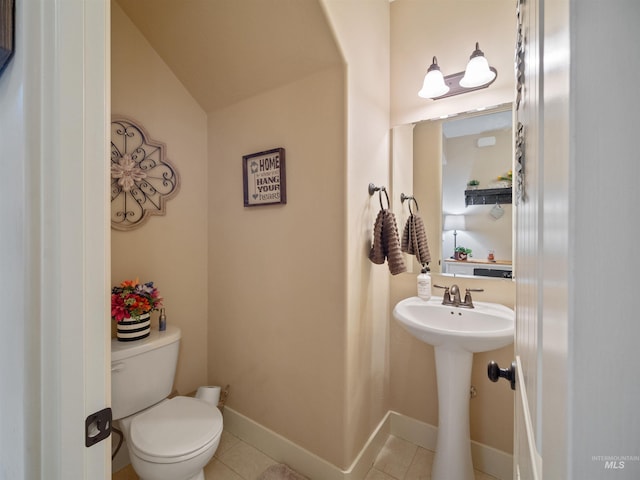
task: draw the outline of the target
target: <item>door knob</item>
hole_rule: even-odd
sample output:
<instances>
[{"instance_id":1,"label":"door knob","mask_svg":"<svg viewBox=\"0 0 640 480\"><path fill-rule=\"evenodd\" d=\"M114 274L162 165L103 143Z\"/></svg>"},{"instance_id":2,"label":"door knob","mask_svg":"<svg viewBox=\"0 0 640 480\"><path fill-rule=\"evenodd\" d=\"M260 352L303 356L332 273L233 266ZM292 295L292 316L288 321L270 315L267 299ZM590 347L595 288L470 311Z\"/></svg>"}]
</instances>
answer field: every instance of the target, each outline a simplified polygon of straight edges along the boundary
<instances>
[{"instance_id":1,"label":"door knob","mask_svg":"<svg viewBox=\"0 0 640 480\"><path fill-rule=\"evenodd\" d=\"M510 368L504 369L500 369L498 364L494 361L490 361L488 365L487 372L488 378L493 382L497 382L501 377L506 379L510 381L512 391L515 390L516 378L516 362L512 362Z\"/></svg>"}]
</instances>

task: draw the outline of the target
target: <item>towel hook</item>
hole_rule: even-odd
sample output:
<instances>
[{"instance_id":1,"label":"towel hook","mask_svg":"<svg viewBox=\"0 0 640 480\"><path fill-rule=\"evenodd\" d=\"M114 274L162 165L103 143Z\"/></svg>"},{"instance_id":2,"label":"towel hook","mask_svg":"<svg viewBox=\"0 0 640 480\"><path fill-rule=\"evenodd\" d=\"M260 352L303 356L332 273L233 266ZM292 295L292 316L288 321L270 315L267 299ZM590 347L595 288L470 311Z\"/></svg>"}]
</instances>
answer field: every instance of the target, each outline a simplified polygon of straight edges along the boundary
<instances>
[{"instance_id":1,"label":"towel hook","mask_svg":"<svg viewBox=\"0 0 640 480\"><path fill-rule=\"evenodd\" d=\"M416 208L416 212L419 211L419 207L417 201L413 195L406 195L402 192L400 198L401 199L401 203L404 203L405 200L408 200L408 204L409 210L411 215L413 215L413 212L411 208L411 204L412 200L414 204Z\"/></svg>"},{"instance_id":2,"label":"towel hook","mask_svg":"<svg viewBox=\"0 0 640 480\"><path fill-rule=\"evenodd\" d=\"M376 186L372 183L370 183L368 187L369 195L373 195L376 191L380 194L379 195L380 206L383 211L385 209L383 205L382 198L382 192L386 193L385 194L386 199L387 203L387 209L391 208L390 207L390 202L386 187L383 186L379 187Z\"/></svg>"}]
</instances>

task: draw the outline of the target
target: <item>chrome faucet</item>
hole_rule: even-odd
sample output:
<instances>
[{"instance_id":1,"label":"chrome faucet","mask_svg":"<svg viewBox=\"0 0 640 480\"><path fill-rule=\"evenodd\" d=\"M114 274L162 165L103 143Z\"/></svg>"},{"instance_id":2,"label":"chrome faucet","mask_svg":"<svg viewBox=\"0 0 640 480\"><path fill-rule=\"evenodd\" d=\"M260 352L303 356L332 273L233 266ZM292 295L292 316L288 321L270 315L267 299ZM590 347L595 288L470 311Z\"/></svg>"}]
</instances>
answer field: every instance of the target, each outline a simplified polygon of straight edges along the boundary
<instances>
[{"instance_id":1,"label":"chrome faucet","mask_svg":"<svg viewBox=\"0 0 640 480\"><path fill-rule=\"evenodd\" d=\"M465 296L464 301L461 300L460 289L456 284L451 285L450 287L437 285L434 284L434 287L444 289L442 305L446 305L464 308L474 308L473 301L472 302L471 292L480 292L485 291L482 289L465 289Z\"/></svg>"},{"instance_id":2,"label":"chrome faucet","mask_svg":"<svg viewBox=\"0 0 640 480\"><path fill-rule=\"evenodd\" d=\"M460 306L461 302L460 290L458 286L456 284L452 284L449 290L449 302L445 303L443 299L443 304L451 305L456 306Z\"/></svg>"}]
</instances>

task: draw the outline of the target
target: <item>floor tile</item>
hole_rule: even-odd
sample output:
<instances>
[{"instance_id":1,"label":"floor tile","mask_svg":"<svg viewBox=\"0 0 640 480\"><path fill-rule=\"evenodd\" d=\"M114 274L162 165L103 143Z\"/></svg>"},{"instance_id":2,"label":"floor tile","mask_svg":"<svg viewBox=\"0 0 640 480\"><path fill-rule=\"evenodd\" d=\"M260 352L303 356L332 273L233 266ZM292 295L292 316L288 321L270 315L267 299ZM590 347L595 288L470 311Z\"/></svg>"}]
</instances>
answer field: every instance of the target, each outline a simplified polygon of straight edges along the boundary
<instances>
[{"instance_id":1,"label":"floor tile","mask_svg":"<svg viewBox=\"0 0 640 480\"><path fill-rule=\"evenodd\" d=\"M374 468L372 468L368 473L364 480L396 480L392 477Z\"/></svg>"},{"instance_id":2,"label":"floor tile","mask_svg":"<svg viewBox=\"0 0 640 480\"><path fill-rule=\"evenodd\" d=\"M417 451L417 446L403 439L390 435L375 461L374 466L375 469L387 474L398 480L403 480L410 466Z\"/></svg>"},{"instance_id":3,"label":"floor tile","mask_svg":"<svg viewBox=\"0 0 640 480\"><path fill-rule=\"evenodd\" d=\"M433 460L435 453L432 451L419 447L417 450L412 462L403 480L430 480Z\"/></svg>"},{"instance_id":4,"label":"floor tile","mask_svg":"<svg viewBox=\"0 0 640 480\"><path fill-rule=\"evenodd\" d=\"M218 457L228 450L241 441L240 439L233 435L223 430L221 436L220 443L215 453L215 457Z\"/></svg>"},{"instance_id":5,"label":"floor tile","mask_svg":"<svg viewBox=\"0 0 640 480\"><path fill-rule=\"evenodd\" d=\"M266 455L255 448L243 442L239 441L220 455L217 459L246 480L252 480L259 476L268 467L277 463Z\"/></svg>"},{"instance_id":6,"label":"floor tile","mask_svg":"<svg viewBox=\"0 0 640 480\"><path fill-rule=\"evenodd\" d=\"M204 469L205 479L208 480L244 480L244 479L228 467L221 462L214 458Z\"/></svg>"},{"instance_id":7,"label":"floor tile","mask_svg":"<svg viewBox=\"0 0 640 480\"><path fill-rule=\"evenodd\" d=\"M490 475L485 473L478 470L474 470L474 476L475 480L497 480L496 478Z\"/></svg>"},{"instance_id":8,"label":"floor tile","mask_svg":"<svg viewBox=\"0 0 640 480\"><path fill-rule=\"evenodd\" d=\"M138 480L139 478L135 472L131 464L128 465L112 475L112 480Z\"/></svg>"},{"instance_id":9,"label":"floor tile","mask_svg":"<svg viewBox=\"0 0 640 480\"><path fill-rule=\"evenodd\" d=\"M417 446L405 440L391 435L378 455L373 467L368 473L364 480L430 480L433 461L434 452ZM253 447L231 434L223 432L219 446L213 459L204 469L206 480L255 480L265 469L278 463ZM112 475L112 480L139 480L133 469L130 465ZM474 470L475 480L496 480L493 476Z\"/></svg>"}]
</instances>

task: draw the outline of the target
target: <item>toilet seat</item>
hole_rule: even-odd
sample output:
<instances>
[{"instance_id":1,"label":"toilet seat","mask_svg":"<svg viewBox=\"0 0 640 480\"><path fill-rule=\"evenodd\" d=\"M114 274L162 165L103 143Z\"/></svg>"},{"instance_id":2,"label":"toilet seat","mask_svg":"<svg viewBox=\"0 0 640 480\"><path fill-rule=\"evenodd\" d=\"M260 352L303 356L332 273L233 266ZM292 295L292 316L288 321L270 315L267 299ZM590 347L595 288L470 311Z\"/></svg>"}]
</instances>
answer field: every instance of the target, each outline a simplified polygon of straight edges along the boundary
<instances>
[{"instance_id":1,"label":"toilet seat","mask_svg":"<svg viewBox=\"0 0 640 480\"><path fill-rule=\"evenodd\" d=\"M222 415L216 406L201 400L190 397L182 397L178 396L163 402L137 415L132 419L130 429L130 446L141 459L156 463L170 463L181 462L198 455L209 448L211 444L219 439L223 426Z\"/></svg>"}]
</instances>

